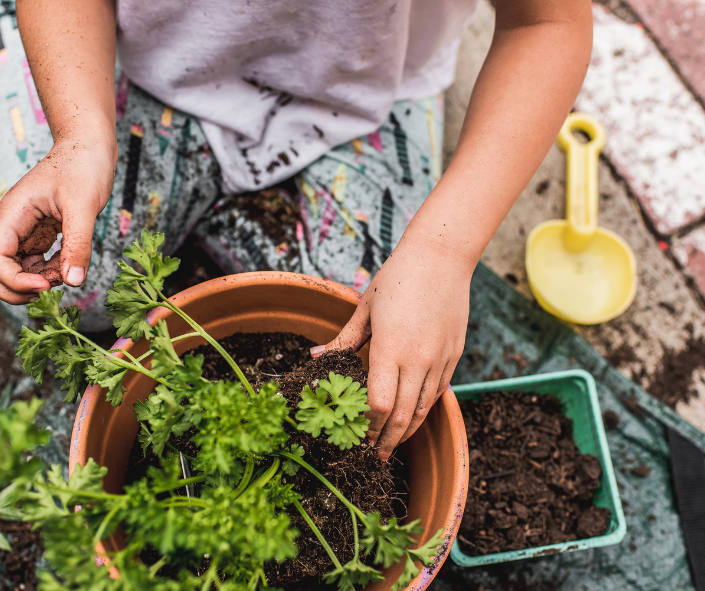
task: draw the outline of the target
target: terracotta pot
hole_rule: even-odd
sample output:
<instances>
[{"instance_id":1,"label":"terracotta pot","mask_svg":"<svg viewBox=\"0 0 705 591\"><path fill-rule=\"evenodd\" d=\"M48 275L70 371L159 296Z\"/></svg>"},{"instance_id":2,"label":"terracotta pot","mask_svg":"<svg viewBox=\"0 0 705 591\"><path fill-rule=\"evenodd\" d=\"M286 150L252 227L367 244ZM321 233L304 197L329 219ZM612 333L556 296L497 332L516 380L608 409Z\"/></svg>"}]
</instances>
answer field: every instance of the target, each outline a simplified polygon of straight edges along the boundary
<instances>
[{"instance_id":1,"label":"terracotta pot","mask_svg":"<svg viewBox=\"0 0 705 591\"><path fill-rule=\"evenodd\" d=\"M261 272L240 274L208 281L175 295L171 300L195 319L217 340L237 332L287 331L300 334L318 343L326 343L334 338L353 313L360 297L357 292L330 281L292 273ZM420 542L424 542L442 527L449 540L455 539L466 499L468 481L467 440L459 406L452 392L447 391L432 409L423 425L404 446L410 477L409 519L421 519L425 530ZM152 392L154 383L144 375L130 372L124 381L127 389L122 406L113 409L98 386L88 388L81 401L74 426L71 443L69 471L91 458L109 469L104 484L106 492L121 493L130 453L137 433L138 425L132 407L135 400L144 400ZM164 308L158 308L148 317L151 324L162 318L166 319L172 336L192 332L184 321ZM419 574L407 589L416 591L426 589L449 553L449 542L440 552L439 563ZM145 340L135 344L122 338L115 344L137 356L148 350ZM174 343L179 355L206 341L195 337ZM403 568L399 563L384 573L390 583L397 579ZM117 535L104 542L105 550L116 551L122 542ZM367 591L383 591L391 586L383 582L370 585ZM369 352L367 345L359 354L367 367Z\"/></svg>"}]
</instances>

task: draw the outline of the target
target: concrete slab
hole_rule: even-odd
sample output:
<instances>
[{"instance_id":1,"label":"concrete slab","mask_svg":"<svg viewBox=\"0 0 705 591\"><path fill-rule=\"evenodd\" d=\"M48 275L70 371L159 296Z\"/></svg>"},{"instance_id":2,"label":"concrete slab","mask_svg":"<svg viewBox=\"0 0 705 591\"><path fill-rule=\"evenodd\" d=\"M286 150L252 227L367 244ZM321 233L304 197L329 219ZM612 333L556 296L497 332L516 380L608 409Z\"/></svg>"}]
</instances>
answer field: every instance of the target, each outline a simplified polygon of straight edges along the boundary
<instances>
[{"instance_id":1,"label":"concrete slab","mask_svg":"<svg viewBox=\"0 0 705 591\"><path fill-rule=\"evenodd\" d=\"M630 6L677 68L682 77L701 100L705 99L705 4L700 0L627 0Z\"/></svg>"},{"instance_id":2,"label":"concrete slab","mask_svg":"<svg viewBox=\"0 0 705 591\"><path fill-rule=\"evenodd\" d=\"M641 26L624 22L602 6L594 5L594 42L592 59L583 88L576 102L576 107L599 118L605 126L609 140L605 152L620 176L628 182L657 231L666 235L705 216L705 144L705 112L688 90Z\"/></svg>"},{"instance_id":3,"label":"concrete slab","mask_svg":"<svg viewBox=\"0 0 705 591\"><path fill-rule=\"evenodd\" d=\"M663 358L684 350L690 339L705 339L705 314L698 296L691 291L683 275L669 257L659 248L657 240L643 221L638 203L632 199L624 181L613 176L605 160L600 165L600 224L622 235L635 251L639 272L639 287L634 304L623 316L608 323L591 327L572 326L603 355L613 357L621 350L633 350L630 360L619 363L618 368L629 377L647 389L663 376ZM554 146L485 251L483 261L527 297L532 298L527 282L524 264L525 241L530 229L544 220L563 217L565 192L565 159L560 149ZM462 121L462 111L467 104L477 73L491 42L493 12L488 3L482 2L477 20L464 37L457 72L457 81L446 94L446 133L444 151L447 163L452 154ZM701 368L694 368L694 386L704 394L677 408L679 413L701 429L705 431L705 384ZM608 133L608 147L615 141L614 134ZM620 34L621 27L616 27L616 34Z\"/></svg>"}]
</instances>

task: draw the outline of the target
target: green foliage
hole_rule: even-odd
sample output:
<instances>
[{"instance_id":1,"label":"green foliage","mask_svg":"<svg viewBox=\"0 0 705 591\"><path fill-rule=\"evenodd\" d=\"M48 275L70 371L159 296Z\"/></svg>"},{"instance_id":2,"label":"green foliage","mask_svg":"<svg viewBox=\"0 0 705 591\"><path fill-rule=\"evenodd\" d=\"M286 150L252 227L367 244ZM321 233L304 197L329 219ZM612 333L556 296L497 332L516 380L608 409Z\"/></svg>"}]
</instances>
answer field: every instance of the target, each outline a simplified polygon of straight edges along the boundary
<instances>
[{"instance_id":1,"label":"green foliage","mask_svg":"<svg viewBox=\"0 0 705 591\"><path fill-rule=\"evenodd\" d=\"M113 316L118 338L124 336L136 342L143 336L151 337L152 329L146 320L145 315L160 304L159 294L167 277L178 269L179 259L168 257L164 258L158 250L164 240L164 235L160 233L151 234L144 229L141 234L141 243L137 240L124 250L124 255L137 263L144 271L143 274L124 261L118 263L121 270L116 279L112 288L108 290L106 304L109 311L108 316Z\"/></svg>"},{"instance_id":2,"label":"green foliage","mask_svg":"<svg viewBox=\"0 0 705 591\"><path fill-rule=\"evenodd\" d=\"M352 379L332 373L313 390L304 388L294 421L276 382L266 383L256 393L237 368L236 373L244 381L209 381L202 376L203 356L186 356L182 361L177 354L165 320L151 327L145 316L159 305L182 317L201 336L213 344L212 338L193 320L162 296L163 280L178 268L179 261L158 252L165 236L143 231L140 239L124 251L135 267L121 260L119 276L108 293L107 304L119 337L149 339L149 352L137 359L125 351L106 351L79 333L80 311L74 306L61 308L62 291L45 291L28 308L30 317L45 320L39 329L23 328L18 349L25 371L40 382L50 359L72 403L88 384L100 385L113 406L121 404L125 390L122 382L130 369L144 374L157 382L151 396L133 406L140 428L137 436L145 452L150 448L162 459L160 468L150 467L146 477L126 487L120 495L102 491L106 470L92 460L76 467L68 482L57 465L45 472L43 464L33 455L37 447L47 442L49 434L34 425L41 401L0 406L0 488L0 519L23 519L44 530L45 554L52 570L40 572L42 591L167 591L209 589L213 583L220 591L267 591L263 564L268 561L294 558L298 533L287 515L292 505L302 512L318 540L324 539L299 502L300 496L286 480L303 468L336 494L340 493L304 460L304 447L287 443L292 426L344 449L359 445L368 428L366 389ZM439 534L422 547L414 550L415 536L423 531L418 521L401 526L395 518L384 524L377 512L365 516L344 500L354 515L356 557L342 566L327 543L322 542L336 568L324 577L341 591L351 591L383 578L379 570L362 562L358 550L374 556L373 563L384 568L405 560L404 574L391 589L400 590L419 572L417 564L429 565L441 540ZM126 535L125 548L105 556L121 575L111 579L108 568L96 568L95 542L108 538L121 524ZM187 434L197 448L194 458L176 452L170 438ZM154 566L144 565L137 556L147 547L157 550L163 558ZM177 579L160 576L161 565L170 565ZM199 487L196 495L183 496L187 485ZM195 476L183 479L185 461ZM7 540L0 536L0 549L10 548ZM365 535L359 541L358 518ZM201 576L191 574L198 567Z\"/></svg>"},{"instance_id":3,"label":"green foliage","mask_svg":"<svg viewBox=\"0 0 705 591\"><path fill-rule=\"evenodd\" d=\"M315 437L319 437L323 430L329 436L328 441L342 449L347 449L359 444L367 431L369 420L362 414L370 409L367 403L367 388L360 388L360 384L347 377L330 372L329 379L320 381L315 393L307 385L303 391L296 418L299 422L299 428Z\"/></svg>"},{"instance_id":4,"label":"green foliage","mask_svg":"<svg viewBox=\"0 0 705 591\"><path fill-rule=\"evenodd\" d=\"M48 431L39 429L34 422L43 402L33 398L29 403L22 401L15 402L8 409L0 409L0 487L14 481L19 481L32 477L43 469L42 461L35 457L25 459L22 453L34 450L35 448L48 442L50 435Z\"/></svg>"},{"instance_id":5,"label":"green foliage","mask_svg":"<svg viewBox=\"0 0 705 591\"><path fill-rule=\"evenodd\" d=\"M234 464L253 456L261 456L270 454L287 441L288 437L282 424L288 413L285 399L277 393L278 387L276 383L265 384L255 396L248 396L241 385L236 382L217 382L211 388L200 393L199 397L190 400L190 409L193 416L198 416L197 424L198 432L191 440L201 448L194 466L197 470L208 472L215 470L228 474L232 471Z\"/></svg>"},{"instance_id":6,"label":"green foliage","mask_svg":"<svg viewBox=\"0 0 705 591\"><path fill-rule=\"evenodd\" d=\"M339 591L355 591L355 584L363 587L372 582L376 582L385 580L380 571L361 562L357 556L347 563L325 575L323 580L328 584L334 584L337 582Z\"/></svg>"}]
</instances>

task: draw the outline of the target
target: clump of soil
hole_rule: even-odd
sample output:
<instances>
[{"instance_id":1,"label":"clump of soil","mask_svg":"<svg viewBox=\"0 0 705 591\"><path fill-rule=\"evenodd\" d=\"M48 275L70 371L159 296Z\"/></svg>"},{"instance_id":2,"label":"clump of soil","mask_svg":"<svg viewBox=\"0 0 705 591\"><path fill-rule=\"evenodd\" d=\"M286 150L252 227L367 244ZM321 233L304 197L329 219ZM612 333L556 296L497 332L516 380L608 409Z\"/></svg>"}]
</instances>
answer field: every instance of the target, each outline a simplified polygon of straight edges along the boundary
<instances>
[{"instance_id":1,"label":"clump of soil","mask_svg":"<svg viewBox=\"0 0 705 591\"><path fill-rule=\"evenodd\" d=\"M306 384L315 389L319 380L328 378L329 371L351 377L365 388L368 375L359 357L350 350L332 351L312 360L308 349L317 343L290 333L238 333L219 341L241 367L256 389L263 383L274 380L280 384L280 391L294 409ZM394 459L384 463L378 458L376 452L367 442L344 451L328 443L324 437L314 439L307 434L291 431L290 442L300 444L305 450L304 458L336 486L340 492L365 513L379 510L384 522L393 516L404 517L404 484L399 476L392 471ZM302 496L300 501L343 564L353 558L353 531L349 511L316 479L301 468L294 477L285 477ZM280 563L273 562L265 565L268 584L274 587L285 587L288 591L325 588L320 577L334 568L331 561L298 512L293 509L290 513L293 525L302 533L296 541L299 551L296 559ZM212 380L235 379L234 373L218 353L209 346L201 346L191 353L204 355L204 377ZM136 440L131 453L126 483L134 482L144 476L149 465L158 465L158 459L150 452L144 458L140 445ZM174 447L190 455L197 452L188 433L178 438L174 437L169 441ZM157 557L143 556L144 561L152 563Z\"/></svg>"},{"instance_id":2,"label":"clump of soil","mask_svg":"<svg viewBox=\"0 0 705 591\"><path fill-rule=\"evenodd\" d=\"M4 591L33 591L37 588L38 582L35 571L37 562L43 551L40 531L31 531L31 524L24 522L10 522L0 521L0 531L9 541L12 547L12 552L0 551L0 561L4 566L4 571L0 575L0 582L4 578L7 585L2 587Z\"/></svg>"},{"instance_id":3,"label":"clump of soil","mask_svg":"<svg viewBox=\"0 0 705 591\"><path fill-rule=\"evenodd\" d=\"M611 410L606 410L603 414L603 422L606 429L612 431L617 429L621 421L620 417L615 411Z\"/></svg>"},{"instance_id":4,"label":"clump of soil","mask_svg":"<svg viewBox=\"0 0 705 591\"><path fill-rule=\"evenodd\" d=\"M472 556L523 549L602 535L608 527L611 515L609 509L594 507L592 501L595 490L600 487L601 467L597 458L579 452L572 438L572 422L562 412L560 403L553 397L528 393L500 393L486 395L481 401L461 401L470 452L470 480L467 502L458 537L462 551Z\"/></svg>"}]
</instances>

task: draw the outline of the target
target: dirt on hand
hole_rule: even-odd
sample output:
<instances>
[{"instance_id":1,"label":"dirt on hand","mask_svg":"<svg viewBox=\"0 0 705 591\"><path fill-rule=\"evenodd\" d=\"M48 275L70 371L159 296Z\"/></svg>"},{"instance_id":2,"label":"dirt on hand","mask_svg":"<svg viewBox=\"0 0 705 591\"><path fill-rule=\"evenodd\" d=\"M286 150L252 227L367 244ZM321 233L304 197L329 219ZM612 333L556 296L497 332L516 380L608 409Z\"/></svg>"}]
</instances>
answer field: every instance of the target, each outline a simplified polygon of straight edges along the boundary
<instances>
[{"instance_id":1,"label":"dirt on hand","mask_svg":"<svg viewBox=\"0 0 705 591\"><path fill-rule=\"evenodd\" d=\"M481 401L461 401L469 447L470 480L467 502L458 537L462 552L472 556L529 548L601 535L606 531L611 517L609 509L593 507L593 494L600 487L601 467L597 458L579 452L572 438L572 421L562 413L560 402L550 396L527 393L498 393L486 395Z\"/></svg>"}]
</instances>

